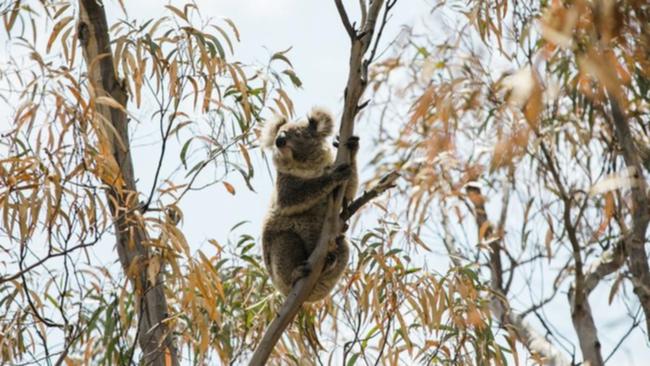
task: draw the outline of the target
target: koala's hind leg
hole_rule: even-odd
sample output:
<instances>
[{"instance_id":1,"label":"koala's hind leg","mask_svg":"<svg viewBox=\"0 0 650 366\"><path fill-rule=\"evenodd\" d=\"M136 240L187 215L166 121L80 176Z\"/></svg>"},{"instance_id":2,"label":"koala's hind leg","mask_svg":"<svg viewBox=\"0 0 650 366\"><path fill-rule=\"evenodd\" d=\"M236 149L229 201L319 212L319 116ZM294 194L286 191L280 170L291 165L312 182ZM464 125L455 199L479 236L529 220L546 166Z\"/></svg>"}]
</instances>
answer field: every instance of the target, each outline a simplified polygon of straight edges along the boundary
<instances>
[{"instance_id":1,"label":"koala's hind leg","mask_svg":"<svg viewBox=\"0 0 650 366\"><path fill-rule=\"evenodd\" d=\"M288 231L283 231L268 235L267 244L265 247L265 254L268 258L269 265L268 269L271 275L271 279L276 287L282 294L287 295L290 291L294 282L296 274L295 270L301 268L308 259L309 254L306 250L303 240L295 233Z\"/></svg>"},{"instance_id":2,"label":"koala's hind leg","mask_svg":"<svg viewBox=\"0 0 650 366\"><path fill-rule=\"evenodd\" d=\"M343 235L336 238L335 243L336 247L335 251L328 253L323 271L311 294L306 301L310 302L314 302L325 298L333 289L347 266L349 258L349 244Z\"/></svg>"}]
</instances>

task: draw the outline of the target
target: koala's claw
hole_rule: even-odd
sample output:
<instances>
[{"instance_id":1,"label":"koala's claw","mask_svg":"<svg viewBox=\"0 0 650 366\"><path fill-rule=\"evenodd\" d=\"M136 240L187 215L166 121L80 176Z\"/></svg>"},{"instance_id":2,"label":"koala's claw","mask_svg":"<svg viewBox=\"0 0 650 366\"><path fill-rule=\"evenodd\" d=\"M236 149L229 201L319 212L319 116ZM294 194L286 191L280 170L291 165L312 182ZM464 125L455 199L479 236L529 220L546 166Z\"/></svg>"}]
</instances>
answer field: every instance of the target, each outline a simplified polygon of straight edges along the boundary
<instances>
[{"instance_id":1,"label":"koala's claw","mask_svg":"<svg viewBox=\"0 0 650 366\"><path fill-rule=\"evenodd\" d=\"M356 152L357 149L358 151L359 145L359 140L360 140L358 136L351 136L346 142L345 146L351 151ZM339 139L340 140L339 136L336 136L334 141L332 143L334 147L338 148L340 145Z\"/></svg>"},{"instance_id":2,"label":"koala's claw","mask_svg":"<svg viewBox=\"0 0 650 366\"><path fill-rule=\"evenodd\" d=\"M346 142L346 147L352 151L356 151L359 147L359 137L357 136L351 136Z\"/></svg>"},{"instance_id":3,"label":"koala's claw","mask_svg":"<svg viewBox=\"0 0 650 366\"><path fill-rule=\"evenodd\" d=\"M307 260L293 270L292 275L292 287L295 286L296 282L303 278L308 277L311 272L311 266L308 262Z\"/></svg>"},{"instance_id":4,"label":"koala's claw","mask_svg":"<svg viewBox=\"0 0 650 366\"><path fill-rule=\"evenodd\" d=\"M342 229L341 229L343 233L347 232L348 228L349 230L349 226L348 222L344 222L342 226ZM347 201L345 207L347 208Z\"/></svg>"},{"instance_id":5,"label":"koala's claw","mask_svg":"<svg viewBox=\"0 0 650 366\"><path fill-rule=\"evenodd\" d=\"M337 261L337 256L335 251L330 251L327 255L325 261L323 272L324 270L324 272L330 268L334 267L334 266Z\"/></svg>"}]
</instances>

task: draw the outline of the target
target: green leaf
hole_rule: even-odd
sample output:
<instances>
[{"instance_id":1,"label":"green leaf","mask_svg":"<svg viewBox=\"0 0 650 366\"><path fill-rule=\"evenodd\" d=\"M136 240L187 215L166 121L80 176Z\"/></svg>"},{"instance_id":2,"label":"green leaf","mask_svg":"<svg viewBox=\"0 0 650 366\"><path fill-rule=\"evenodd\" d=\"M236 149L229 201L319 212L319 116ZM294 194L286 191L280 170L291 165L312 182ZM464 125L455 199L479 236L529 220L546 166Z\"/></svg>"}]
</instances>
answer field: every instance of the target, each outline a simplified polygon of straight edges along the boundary
<instances>
[{"instance_id":1,"label":"green leaf","mask_svg":"<svg viewBox=\"0 0 650 366\"><path fill-rule=\"evenodd\" d=\"M290 79L294 86L298 87L296 88L301 88L302 86L302 82L297 76L294 71L290 69L287 69L282 72L283 73L289 76Z\"/></svg>"},{"instance_id":2,"label":"green leaf","mask_svg":"<svg viewBox=\"0 0 650 366\"><path fill-rule=\"evenodd\" d=\"M187 158L187 152L189 148L192 138L189 138L184 144L181 150L180 155L181 162L182 162L185 169L187 169L187 161L186 156Z\"/></svg>"},{"instance_id":3,"label":"green leaf","mask_svg":"<svg viewBox=\"0 0 650 366\"><path fill-rule=\"evenodd\" d=\"M280 60L286 63L293 68L293 66L289 60L285 55L285 54L291 50L291 47L283 51L277 52L273 54L270 60L271 62L275 60Z\"/></svg>"},{"instance_id":4,"label":"green leaf","mask_svg":"<svg viewBox=\"0 0 650 366\"><path fill-rule=\"evenodd\" d=\"M353 354L349 361L348 361L346 365L349 366L354 365L359 356L359 353L354 353L356 354Z\"/></svg>"}]
</instances>

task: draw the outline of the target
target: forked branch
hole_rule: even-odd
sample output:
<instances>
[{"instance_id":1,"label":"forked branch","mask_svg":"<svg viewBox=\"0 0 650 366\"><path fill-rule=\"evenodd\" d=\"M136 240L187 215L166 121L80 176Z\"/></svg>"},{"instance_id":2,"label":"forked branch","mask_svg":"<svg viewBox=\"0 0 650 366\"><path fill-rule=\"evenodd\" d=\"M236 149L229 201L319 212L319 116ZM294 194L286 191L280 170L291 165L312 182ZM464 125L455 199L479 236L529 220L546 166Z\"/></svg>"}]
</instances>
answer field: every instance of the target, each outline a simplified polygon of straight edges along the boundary
<instances>
[{"instance_id":1,"label":"forked branch","mask_svg":"<svg viewBox=\"0 0 650 366\"><path fill-rule=\"evenodd\" d=\"M564 354L553 344L535 330L532 325L525 321L523 317L513 311L510 307L507 297L502 288L502 270L500 258L501 237L494 238L492 227L488 220L485 208L485 199L478 185L468 184L466 188L468 195L474 206L475 216L477 227L484 232L482 240L489 239L492 251L490 258L491 288L494 293L491 303L491 311L495 319L500 323L503 328L514 330L518 340L532 353L542 356L549 365L564 366L570 364Z\"/></svg>"}]
</instances>

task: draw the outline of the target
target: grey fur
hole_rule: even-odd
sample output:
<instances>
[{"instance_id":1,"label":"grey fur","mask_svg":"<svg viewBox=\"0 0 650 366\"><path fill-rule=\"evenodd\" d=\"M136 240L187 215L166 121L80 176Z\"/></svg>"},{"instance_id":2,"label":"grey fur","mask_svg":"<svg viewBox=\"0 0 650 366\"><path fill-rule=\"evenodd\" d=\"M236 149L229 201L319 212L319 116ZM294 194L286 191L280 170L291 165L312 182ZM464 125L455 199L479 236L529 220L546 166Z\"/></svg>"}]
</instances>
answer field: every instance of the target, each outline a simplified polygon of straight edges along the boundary
<instances>
[{"instance_id":1,"label":"grey fur","mask_svg":"<svg viewBox=\"0 0 650 366\"><path fill-rule=\"evenodd\" d=\"M333 131L333 117L323 109L315 108L306 119L288 123L283 117L268 123L262 136L262 142L265 147L272 149L277 175L274 194L263 227L262 241L264 262L274 286L283 294L287 295L296 281L309 273L310 269L307 265L307 260L317 244L326 215L328 195L334 191L341 183L347 180L346 201L352 200L358 183L356 164L356 152L358 148L358 138L353 138L347 143L352 155L351 163L332 168L333 152L327 139ZM345 269L349 258L349 245L344 237L340 236L330 246L330 251L322 274L307 301L312 302L322 299L330 293ZM287 145L276 147L276 141L280 135Z\"/></svg>"}]
</instances>

